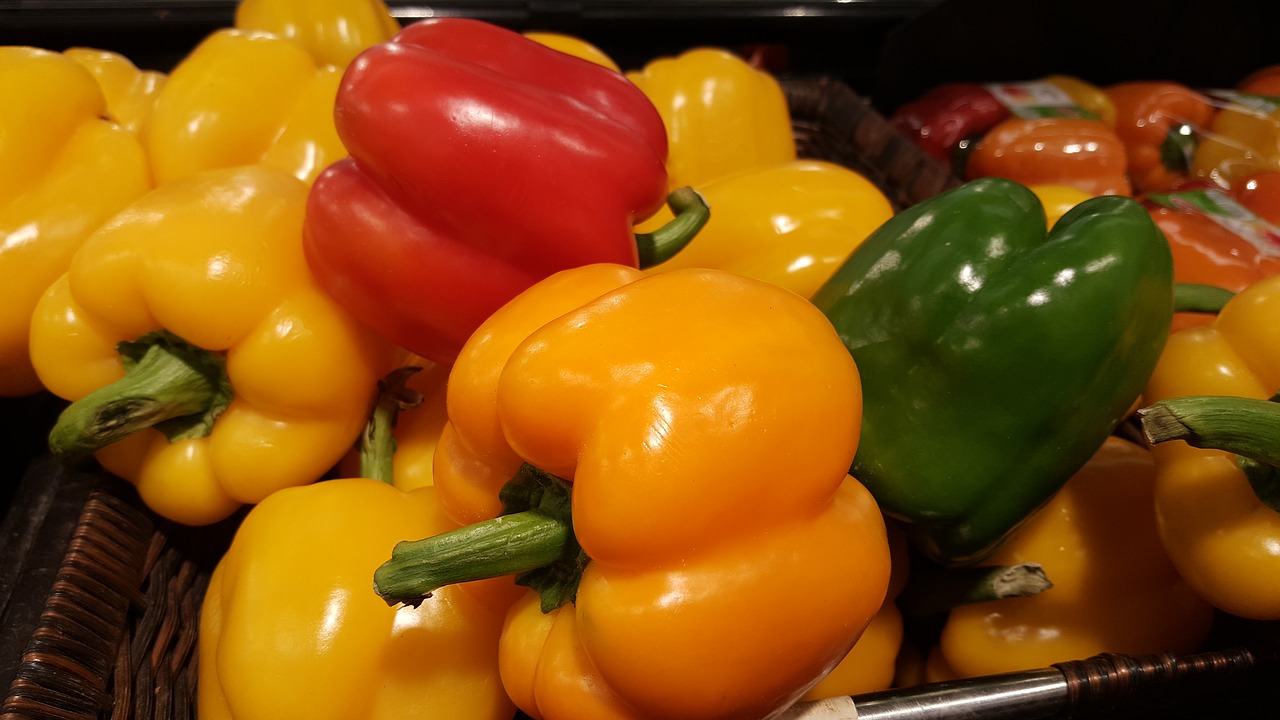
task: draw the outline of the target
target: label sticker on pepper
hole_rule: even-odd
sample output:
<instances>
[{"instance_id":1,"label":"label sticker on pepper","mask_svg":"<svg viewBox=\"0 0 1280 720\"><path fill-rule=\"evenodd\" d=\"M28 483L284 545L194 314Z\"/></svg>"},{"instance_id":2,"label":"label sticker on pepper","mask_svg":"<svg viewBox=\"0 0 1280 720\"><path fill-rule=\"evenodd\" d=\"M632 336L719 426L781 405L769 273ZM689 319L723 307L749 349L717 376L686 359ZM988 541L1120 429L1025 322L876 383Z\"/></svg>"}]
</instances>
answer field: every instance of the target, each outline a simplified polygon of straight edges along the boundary
<instances>
[{"instance_id":1,"label":"label sticker on pepper","mask_svg":"<svg viewBox=\"0 0 1280 720\"><path fill-rule=\"evenodd\" d=\"M1249 242L1264 254L1280 256L1280 229L1255 214L1222 191L1214 189L1206 189L1149 195L1149 199L1157 204L1174 209L1202 214L1234 234Z\"/></svg>"},{"instance_id":2,"label":"label sticker on pepper","mask_svg":"<svg viewBox=\"0 0 1280 720\"><path fill-rule=\"evenodd\" d=\"M1015 116L1024 119L1049 118L1072 118L1097 119L1095 115L1081 107L1062 89L1050 83L1036 81L1019 83L985 84L984 87Z\"/></svg>"},{"instance_id":3,"label":"label sticker on pepper","mask_svg":"<svg viewBox=\"0 0 1280 720\"><path fill-rule=\"evenodd\" d=\"M1280 109L1280 97L1245 93L1233 90L1213 89L1204 92L1209 96L1219 102L1248 109L1261 116L1269 116Z\"/></svg>"}]
</instances>

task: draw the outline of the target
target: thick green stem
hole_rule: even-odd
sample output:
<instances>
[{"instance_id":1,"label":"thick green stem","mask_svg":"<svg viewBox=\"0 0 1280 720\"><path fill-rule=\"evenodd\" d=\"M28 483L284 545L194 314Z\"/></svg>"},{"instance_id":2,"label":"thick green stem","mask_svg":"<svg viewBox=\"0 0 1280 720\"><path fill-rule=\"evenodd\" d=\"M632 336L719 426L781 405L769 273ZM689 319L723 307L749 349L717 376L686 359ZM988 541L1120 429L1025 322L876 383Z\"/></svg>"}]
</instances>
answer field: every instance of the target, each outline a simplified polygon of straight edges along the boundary
<instances>
[{"instance_id":1,"label":"thick green stem","mask_svg":"<svg viewBox=\"0 0 1280 720\"><path fill-rule=\"evenodd\" d=\"M980 566L948 568L940 570L914 573L896 601L905 616L918 617L944 612L961 605L1018 597L1032 596L1053 587L1041 565L1034 563L1022 563L1009 566Z\"/></svg>"},{"instance_id":2,"label":"thick green stem","mask_svg":"<svg viewBox=\"0 0 1280 720\"><path fill-rule=\"evenodd\" d=\"M158 331L131 342L124 342L117 346L125 371L124 377L75 401L62 412L49 435L49 448L57 456L69 461L81 458L145 428L153 427L165 433L171 441L208 435L217 418L231 401L232 391L222 355L201 349L165 331Z\"/></svg>"},{"instance_id":3,"label":"thick green stem","mask_svg":"<svg viewBox=\"0 0 1280 720\"><path fill-rule=\"evenodd\" d=\"M704 198L690 187L681 187L668 194L667 203L674 216L672 220L651 233L636 233L636 239L640 268L648 268L671 259L691 241L708 221L710 216L710 210Z\"/></svg>"},{"instance_id":4,"label":"thick green stem","mask_svg":"<svg viewBox=\"0 0 1280 720\"><path fill-rule=\"evenodd\" d=\"M589 560L578 544L572 528L570 484L527 464L502 489L500 496L505 514L492 519L421 540L400 542L393 549L391 558L374 571L374 589L390 605L401 603L415 606L445 585L514 574L516 583L539 592L544 613L575 599L578 582Z\"/></svg>"},{"instance_id":5,"label":"thick green stem","mask_svg":"<svg viewBox=\"0 0 1280 720\"><path fill-rule=\"evenodd\" d=\"M419 406L423 401L422 394L405 386L408 379L423 368L414 366L407 366L396 369L379 382L376 403L360 439L360 473L362 477L376 479L391 484L394 478L394 456L397 444L393 429L401 411Z\"/></svg>"},{"instance_id":6,"label":"thick green stem","mask_svg":"<svg viewBox=\"0 0 1280 720\"><path fill-rule=\"evenodd\" d=\"M1221 311L1222 307L1233 297L1235 293L1224 288L1206 284L1180 282L1174 284L1174 312L1191 312L1215 314Z\"/></svg>"},{"instance_id":7,"label":"thick green stem","mask_svg":"<svg viewBox=\"0 0 1280 720\"><path fill-rule=\"evenodd\" d=\"M1194 447L1221 450L1242 457L1241 466L1261 501L1274 510L1280 511L1280 480L1275 469L1280 467L1280 404L1271 400L1224 396L1191 396L1164 400L1138 410L1146 439L1152 444L1179 439Z\"/></svg>"},{"instance_id":8,"label":"thick green stem","mask_svg":"<svg viewBox=\"0 0 1280 720\"><path fill-rule=\"evenodd\" d=\"M382 564L374 573L374 590L391 606L401 603L414 606L430 596L432 592L446 585L530 571L552 563L563 554L571 534L569 523L537 510L530 510L510 515L505 515L425 539L396 543L390 559Z\"/></svg>"}]
</instances>

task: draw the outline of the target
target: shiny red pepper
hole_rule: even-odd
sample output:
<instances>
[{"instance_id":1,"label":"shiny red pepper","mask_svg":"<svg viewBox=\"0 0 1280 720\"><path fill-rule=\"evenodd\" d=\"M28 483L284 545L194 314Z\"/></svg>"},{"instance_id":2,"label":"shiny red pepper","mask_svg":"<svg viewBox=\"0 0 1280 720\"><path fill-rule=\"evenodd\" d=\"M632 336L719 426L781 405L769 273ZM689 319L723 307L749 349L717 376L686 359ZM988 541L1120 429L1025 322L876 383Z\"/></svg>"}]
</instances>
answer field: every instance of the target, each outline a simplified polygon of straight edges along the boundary
<instances>
[{"instance_id":1,"label":"shiny red pepper","mask_svg":"<svg viewBox=\"0 0 1280 720\"><path fill-rule=\"evenodd\" d=\"M642 92L618 72L558 51L505 28L467 18L435 18L412 23L389 41L364 50L349 66L338 93L335 110L337 131L351 156L330 166L315 182L307 211L305 244L308 260L321 286L354 315L406 349L448 365L472 331L497 308L540 279L563 269L601 261L636 266L640 263L632 225L659 210L667 196L667 139L661 116Z\"/></svg>"},{"instance_id":2,"label":"shiny red pepper","mask_svg":"<svg viewBox=\"0 0 1280 720\"><path fill-rule=\"evenodd\" d=\"M956 82L938 85L916 99L899 107L888 118L891 125L902 132L934 158L950 166L954 165L955 155L966 142L974 140L1011 115L1011 111L981 84Z\"/></svg>"}]
</instances>

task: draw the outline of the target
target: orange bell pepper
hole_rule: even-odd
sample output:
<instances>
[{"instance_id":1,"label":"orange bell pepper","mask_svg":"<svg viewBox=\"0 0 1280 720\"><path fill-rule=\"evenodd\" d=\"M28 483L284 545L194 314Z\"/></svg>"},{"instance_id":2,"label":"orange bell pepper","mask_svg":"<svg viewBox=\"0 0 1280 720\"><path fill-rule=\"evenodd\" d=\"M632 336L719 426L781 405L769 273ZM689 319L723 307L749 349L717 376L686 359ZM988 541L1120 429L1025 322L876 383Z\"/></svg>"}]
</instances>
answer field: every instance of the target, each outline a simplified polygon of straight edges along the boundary
<instances>
[{"instance_id":1,"label":"orange bell pepper","mask_svg":"<svg viewBox=\"0 0 1280 720\"><path fill-rule=\"evenodd\" d=\"M1058 184L1071 186L1093 195L1131 195L1131 187L1126 174L1125 147L1112 129L1098 120L1052 117L1027 119L1015 117L1004 120L989 130L976 144L966 160L964 173L967 180L985 177L1001 177L1029 185Z\"/></svg>"},{"instance_id":2,"label":"orange bell pepper","mask_svg":"<svg viewBox=\"0 0 1280 720\"><path fill-rule=\"evenodd\" d=\"M1276 97L1280 97L1280 63L1260 68L1247 75L1237 83L1236 89L1244 93Z\"/></svg>"},{"instance_id":3,"label":"orange bell pepper","mask_svg":"<svg viewBox=\"0 0 1280 720\"><path fill-rule=\"evenodd\" d=\"M929 663L930 680L954 679L1037 668L1107 652L1138 654L1193 651L1207 638L1214 611L1179 575L1161 543L1153 503L1156 463L1148 449L1112 435L1071 479L987 560L1000 565L1038 561L1054 586L1036 595L963 605L951 609L935 650L942 662ZM937 676L944 666L951 676Z\"/></svg>"},{"instance_id":4,"label":"orange bell pepper","mask_svg":"<svg viewBox=\"0 0 1280 720\"><path fill-rule=\"evenodd\" d=\"M1209 603L1234 616L1258 620L1280 620L1280 514L1259 497L1234 453L1208 446L1198 447L1182 439L1158 440L1148 428L1157 467L1155 502L1161 539L1180 573ZM1262 401L1272 398L1280 382L1280 277L1272 276L1247 287L1226 303L1210 325L1188 328L1172 334L1142 394L1152 408L1190 396L1224 396ZM1152 409L1140 410L1147 429Z\"/></svg>"},{"instance_id":5,"label":"orange bell pepper","mask_svg":"<svg viewBox=\"0 0 1280 720\"><path fill-rule=\"evenodd\" d=\"M1265 277L1280 273L1280 234L1273 242L1264 238L1252 240L1194 207L1174 200L1156 201L1161 198L1178 198L1178 194L1148 196L1144 204L1152 218L1169 242L1173 257L1175 282L1208 284L1237 292ZM1212 322L1212 315L1178 312L1174 316L1173 330ZM1207 190L1201 192L1209 197L1221 197L1219 191Z\"/></svg>"},{"instance_id":6,"label":"orange bell pepper","mask_svg":"<svg viewBox=\"0 0 1280 720\"><path fill-rule=\"evenodd\" d=\"M1231 190L1232 195L1243 205L1260 217L1273 225L1280 227L1280 171L1261 171L1242 177Z\"/></svg>"},{"instance_id":7,"label":"orange bell pepper","mask_svg":"<svg viewBox=\"0 0 1280 720\"><path fill-rule=\"evenodd\" d=\"M435 489L450 516L487 520L454 534L399 544L373 578L387 602L432 602L426 595L435 585L515 571L537 588L511 607L499 646L502 681L518 707L535 718L764 718L795 702L849 651L883 602L890 581L890 552L883 519L869 491L847 474L857 443L862 398L856 368L831 324L805 298L768 283L717 270L687 269L648 275L626 266L599 264L563 271L537 284L494 313L465 345L448 379L449 422L437 450ZM461 552L470 539L509 532L541 540L526 559L504 540L491 556L495 568L481 568ZM452 569L439 561L440 542L459 549L459 561ZM785 587L770 603L759 598Z\"/></svg>"},{"instance_id":8,"label":"orange bell pepper","mask_svg":"<svg viewBox=\"0 0 1280 720\"><path fill-rule=\"evenodd\" d=\"M1199 132L1207 129L1215 114L1215 106L1209 98L1178 83L1162 81L1134 81L1115 84L1105 89L1116 111L1116 132L1124 144L1129 176L1135 190L1139 192L1156 192L1169 190L1190 178L1190 164Z\"/></svg>"}]
</instances>

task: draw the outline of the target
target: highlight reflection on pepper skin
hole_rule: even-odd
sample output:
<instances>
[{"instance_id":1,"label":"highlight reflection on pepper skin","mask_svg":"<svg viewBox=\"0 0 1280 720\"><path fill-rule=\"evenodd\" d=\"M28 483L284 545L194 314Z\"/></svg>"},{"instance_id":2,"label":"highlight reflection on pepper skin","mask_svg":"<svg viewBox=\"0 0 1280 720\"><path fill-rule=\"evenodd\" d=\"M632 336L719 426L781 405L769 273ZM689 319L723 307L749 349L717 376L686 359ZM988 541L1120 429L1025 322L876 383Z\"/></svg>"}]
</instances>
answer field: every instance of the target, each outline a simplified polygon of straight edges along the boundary
<instances>
[{"instance_id":1,"label":"highlight reflection on pepper skin","mask_svg":"<svg viewBox=\"0 0 1280 720\"><path fill-rule=\"evenodd\" d=\"M914 541L937 561L962 564L982 557L1085 462L1131 407L1157 358L1170 325L1172 313L1172 262L1168 244L1138 202L1120 196L1094 197L1071 209L1047 235L1043 208L1031 189L1009 180L984 177L901 212L865 240L812 299L832 321L862 372L865 405L862 435L851 473L868 486L889 515L909 522Z\"/></svg>"}]
</instances>

